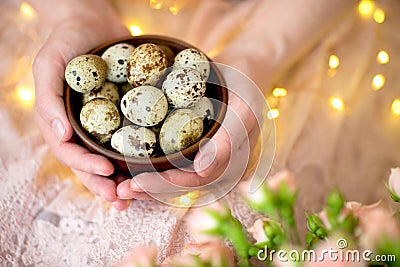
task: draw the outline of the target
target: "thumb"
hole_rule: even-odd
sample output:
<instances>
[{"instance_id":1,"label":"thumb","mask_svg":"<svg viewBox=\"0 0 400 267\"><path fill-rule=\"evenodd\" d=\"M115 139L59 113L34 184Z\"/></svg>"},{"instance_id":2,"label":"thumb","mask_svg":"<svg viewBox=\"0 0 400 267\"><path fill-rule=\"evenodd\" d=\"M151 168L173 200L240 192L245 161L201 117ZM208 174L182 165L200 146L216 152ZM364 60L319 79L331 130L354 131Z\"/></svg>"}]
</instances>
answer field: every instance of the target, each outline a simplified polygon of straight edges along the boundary
<instances>
[{"instance_id":1,"label":"thumb","mask_svg":"<svg viewBox=\"0 0 400 267\"><path fill-rule=\"evenodd\" d=\"M248 143L249 138L248 134L257 124L256 119L252 112L251 108L241 99L235 95L230 95L230 104L227 108L227 112L224 120L221 125L220 129L216 133L211 139L200 145L199 153L196 156L194 162L194 168L198 175L203 177L214 176L219 176L227 169L232 157L240 158L240 161L234 160L242 166L239 169L246 168L249 157L249 144L244 151L242 147L239 153L239 149L244 143ZM240 166L233 166L236 168L240 167Z\"/></svg>"},{"instance_id":2,"label":"thumb","mask_svg":"<svg viewBox=\"0 0 400 267\"><path fill-rule=\"evenodd\" d=\"M64 76L64 71L66 63L66 59L64 59L59 51L63 49L58 45L53 43L51 46L47 45L43 46L36 57L32 68L35 81L35 116L41 118L46 124L50 126L54 134L59 141L67 141L72 137L73 131L66 114L63 98Z\"/></svg>"}]
</instances>

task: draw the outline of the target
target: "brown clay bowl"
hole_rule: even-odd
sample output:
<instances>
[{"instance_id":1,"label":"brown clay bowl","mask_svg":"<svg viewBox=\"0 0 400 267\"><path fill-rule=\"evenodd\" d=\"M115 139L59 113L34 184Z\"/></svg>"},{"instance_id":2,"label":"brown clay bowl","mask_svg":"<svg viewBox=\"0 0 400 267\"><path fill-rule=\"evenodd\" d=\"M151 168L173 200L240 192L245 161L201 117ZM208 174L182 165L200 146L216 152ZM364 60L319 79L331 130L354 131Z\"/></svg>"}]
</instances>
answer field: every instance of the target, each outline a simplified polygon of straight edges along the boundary
<instances>
[{"instance_id":1,"label":"brown clay bowl","mask_svg":"<svg viewBox=\"0 0 400 267\"><path fill-rule=\"evenodd\" d=\"M205 127L202 138L197 142L181 151L171 154L148 158L127 157L115 151L110 147L99 145L94 138L83 129L79 120L79 116L82 105L81 94L73 90L65 83L64 99L67 113L70 122L74 130L77 141L93 153L105 156L113 163L115 169L114 174L135 175L142 172L157 171L163 171L177 167L183 167L189 165L194 158L199 149L199 146L201 142L210 138L215 134L224 118L226 113L228 98L228 94L224 79L215 64L211 64L210 76L207 82L206 96L217 101L213 101L215 113L214 118ZM100 56L108 47L118 43L128 43L137 46L144 43L152 43L169 47L175 54L184 49L189 48L195 48L195 47L180 40L169 37L158 35L143 35L141 36L132 36L112 41L101 45L88 52L90 54L96 54Z\"/></svg>"}]
</instances>

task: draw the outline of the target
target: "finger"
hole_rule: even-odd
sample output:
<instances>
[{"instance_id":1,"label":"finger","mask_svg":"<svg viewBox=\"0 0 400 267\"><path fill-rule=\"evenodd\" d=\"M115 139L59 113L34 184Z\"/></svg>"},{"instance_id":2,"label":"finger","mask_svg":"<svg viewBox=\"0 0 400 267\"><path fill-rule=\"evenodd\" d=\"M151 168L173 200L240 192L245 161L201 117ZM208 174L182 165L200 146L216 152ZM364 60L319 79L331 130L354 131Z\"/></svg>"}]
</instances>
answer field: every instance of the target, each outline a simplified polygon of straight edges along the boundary
<instances>
[{"instance_id":1,"label":"finger","mask_svg":"<svg viewBox=\"0 0 400 267\"><path fill-rule=\"evenodd\" d=\"M222 169L231 156L232 146L229 134L225 128L221 127L217 132L211 139L200 145L199 151L195 158L194 163L194 168L198 176L205 178L212 175L214 176L219 175L216 172L217 169Z\"/></svg>"},{"instance_id":2,"label":"finger","mask_svg":"<svg viewBox=\"0 0 400 267\"><path fill-rule=\"evenodd\" d=\"M116 201L111 203L114 208L119 211L122 211L127 209L128 207L129 209L130 204L130 200L122 200L120 199Z\"/></svg>"},{"instance_id":3,"label":"finger","mask_svg":"<svg viewBox=\"0 0 400 267\"><path fill-rule=\"evenodd\" d=\"M93 194L97 196L101 196L105 201L112 203L112 202L116 202L118 200L116 192L116 185L114 181L106 177L101 176L84 172L74 169L72 169L75 174L77 175L80 180Z\"/></svg>"},{"instance_id":4,"label":"finger","mask_svg":"<svg viewBox=\"0 0 400 267\"><path fill-rule=\"evenodd\" d=\"M63 164L72 168L83 172L105 176L111 175L114 171L114 167L110 161L104 157L99 155L93 154L81 146L73 142L59 142L58 140L51 131L49 126L39 117L37 120L38 125L41 129L44 137L46 141L49 145L57 159Z\"/></svg>"},{"instance_id":5,"label":"finger","mask_svg":"<svg viewBox=\"0 0 400 267\"><path fill-rule=\"evenodd\" d=\"M136 191L132 188L131 187L132 179L128 179L118 184L117 189L117 194L120 199L133 199L136 193L144 192L138 187L135 187Z\"/></svg>"},{"instance_id":6,"label":"finger","mask_svg":"<svg viewBox=\"0 0 400 267\"><path fill-rule=\"evenodd\" d=\"M150 200L155 199L146 193L144 192L135 192L134 197L133 195L133 199L140 200Z\"/></svg>"},{"instance_id":7,"label":"finger","mask_svg":"<svg viewBox=\"0 0 400 267\"><path fill-rule=\"evenodd\" d=\"M73 133L73 130L69 123L65 110L63 98L63 90L64 72L67 58L63 58L62 55L66 48L60 45L60 42L51 42L51 45L44 45L38 54L33 64L33 72L35 80L35 112L37 116L41 118L46 124L50 126L50 129L59 141L66 141L70 139Z\"/></svg>"},{"instance_id":8,"label":"finger","mask_svg":"<svg viewBox=\"0 0 400 267\"><path fill-rule=\"evenodd\" d=\"M153 172L143 173L136 176L130 181L130 189L134 192L145 192L153 194L156 193L156 194L172 192L178 192L186 189L181 187L199 187L212 182L214 178L210 176L206 178L198 176L194 170L171 169L167 171L161 172Z\"/></svg>"},{"instance_id":9,"label":"finger","mask_svg":"<svg viewBox=\"0 0 400 267\"><path fill-rule=\"evenodd\" d=\"M196 156L194 162L194 167L198 175L202 177L215 176L220 174L229 162L231 156L242 156L235 153L237 149L241 146L243 142L249 138L248 133L250 131L258 124L252 110L244 101L234 94L230 94L230 104L227 111L226 116L220 128L214 136L205 144L200 147L199 152Z\"/></svg>"}]
</instances>

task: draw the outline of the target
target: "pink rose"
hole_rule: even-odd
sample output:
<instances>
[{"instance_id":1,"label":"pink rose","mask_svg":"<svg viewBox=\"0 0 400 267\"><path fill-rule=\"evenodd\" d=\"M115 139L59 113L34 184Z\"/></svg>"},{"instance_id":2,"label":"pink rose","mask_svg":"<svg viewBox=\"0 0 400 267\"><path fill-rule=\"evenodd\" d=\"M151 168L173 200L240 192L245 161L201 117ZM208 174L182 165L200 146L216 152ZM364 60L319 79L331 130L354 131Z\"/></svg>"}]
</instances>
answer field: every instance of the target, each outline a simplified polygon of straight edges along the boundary
<instances>
[{"instance_id":1,"label":"pink rose","mask_svg":"<svg viewBox=\"0 0 400 267\"><path fill-rule=\"evenodd\" d=\"M361 247L365 249L373 249L381 239L385 236L397 239L400 238L400 226L393 212L389 207L385 206L383 202L380 201L376 203L371 205L362 205L356 202L348 202L346 205L349 209L353 211L355 216L359 218L359 223L358 228L356 233L359 237Z\"/></svg>"},{"instance_id":2,"label":"pink rose","mask_svg":"<svg viewBox=\"0 0 400 267\"><path fill-rule=\"evenodd\" d=\"M212 240L219 240L219 237L208 235L206 232L210 230L218 228L221 222L207 211L211 210L223 216L228 215L230 212L229 208L225 205L218 202L213 203L213 204L203 207L196 208L192 208L188 213L187 220L187 224L188 230L195 240L197 242L202 242L200 243L206 242Z\"/></svg>"},{"instance_id":3,"label":"pink rose","mask_svg":"<svg viewBox=\"0 0 400 267\"><path fill-rule=\"evenodd\" d=\"M293 174L293 173L286 169L285 169L278 172L272 176L268 178L267 178L266 182L267 186L271 191L276 192L279 188L281 184L285 183L290 191L293 193L296 191L297 186L295 178Z\"/></svg>"},{"instance_id":4,"label":"pink rose","mask_svg":"<svg viewBox=\"0 0 400 267\"><path fill-rule=\"evenodd\" d=\"M255 221L252 227L248 228L247 230L252 236L256 241L256 243L262 243L268 241L268 238L265 233L264 227L265 223L267 223L271 221L271 220L267 218L263 218Z\"/></svg>"},{"instance_id":5,"label":"pink rose","mask_svg":"<svg viewBox=\"0 0 400 267\"><path fill-rule=\"evenodd\" d=\"M273 192L277 192L281 184L285 183L290 192L290 193L294 193L297 188L296 181L294 175L288 170L284 169L271 176L266 179L265 184L269 190ZM245 180L239 184L239 189L246 198L257 205L260 205L266 202L264 189L259 188L254 192L250 194L249 191L251 180Z\"/></svg>"},{"instance_id":6,"label":"pink rose","mask_svg":"<svg viewBox=\"0 0 400 267\"><path fill-rule=\"evenodd\" d=\"M393 168L391 169L391 173L389 177L388 184L389 189L390 189L395 196L400 199L400 169L399 167L397 168Z\"/></svg>"}]
</instances>

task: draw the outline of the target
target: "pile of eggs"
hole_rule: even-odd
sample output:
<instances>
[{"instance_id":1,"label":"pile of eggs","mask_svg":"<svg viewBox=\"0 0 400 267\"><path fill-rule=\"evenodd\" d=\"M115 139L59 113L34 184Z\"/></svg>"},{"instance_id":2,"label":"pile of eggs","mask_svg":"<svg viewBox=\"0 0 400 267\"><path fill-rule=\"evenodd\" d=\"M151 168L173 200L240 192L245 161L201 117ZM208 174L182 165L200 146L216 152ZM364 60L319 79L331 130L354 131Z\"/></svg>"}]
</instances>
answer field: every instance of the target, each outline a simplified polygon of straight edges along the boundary
<instances>
[{"instance_id":1,"label":"pile of eggs","mask_svg":"<svg viewBox=\"0 0 400 267\"><path fill-rule=\"evenodd\" d=\"M210 72L210 63L204 53L192 48L182 50L175 56L169 47L149 43L145 43L135 47L127 43L118 43L108 48L101 56L90 54L81 55L71 60L66 67L65 74L66 81L72 89L82 94L82 108L80 112L80 122L83 128L102 146L110 146L123 155L143 158L170 154L179 151L197 142L202 136L205 123L209 122L214 116L213 104L209 98L205 97L206 85Z\"/></svg>"}]
</instances>

